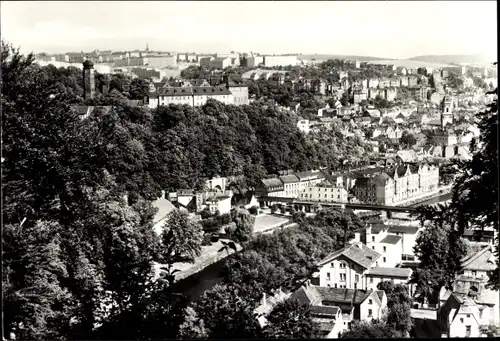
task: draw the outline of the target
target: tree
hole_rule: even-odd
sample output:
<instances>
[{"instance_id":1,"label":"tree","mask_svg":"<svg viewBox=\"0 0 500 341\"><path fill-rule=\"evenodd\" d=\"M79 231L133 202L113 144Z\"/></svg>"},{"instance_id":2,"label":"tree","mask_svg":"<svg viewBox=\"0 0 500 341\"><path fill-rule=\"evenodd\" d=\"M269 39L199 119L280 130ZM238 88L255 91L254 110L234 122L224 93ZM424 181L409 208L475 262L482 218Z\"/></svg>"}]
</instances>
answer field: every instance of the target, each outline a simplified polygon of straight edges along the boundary
<instances>
[{"instance_id":1,"label":"tree","mask_svg":"<svg viewBox=\"0 0 500 341\"><path fill-rule=\"evenodd\" d=\"M205 292L199 301L195 302L193 306L197 313L200 319L202 319L209 338L221 339L231 338L229 339L240 338L255 338L261 335L260 325L253 314L253 309L239 294L238 289L229 285L216 285L210 290Z\"/></svg>"},{"instance_id":2,"label":"tree","mask_svg":"<svg viewBox=\"0 0 500 341\"><path fill-rule=\"evenodd\" d=\"M400 144L404 145L407 148L409 148L413 146L417 143L416 138L412 135L414 134L409 133L406 131L404 131L400 139Z\"/></svg>"},{"instance_id":3,"label":"tree","mask_svg":"<svg viewBox=\"0 0 500 341\"><path fill-rule=\"evenodd\" d=\"M163 231L161 237L163 250L162 251L162 258L165 263L170 264L180 261L192 261L201 254L201 245L203 238L203 232L200 224L190 219L186 211L174 210L167 217L162 228Z\"/></svg>"},{"instance_id":4,"label":"tree","mask_svg":"<svg viewBox=\"0 0 500 341\"><path fill-rule=\"evenodd\" d=\"M408 335L412 327L411 308L413 299L410 297L408 287L405 285L399 284L395 284L391 281L384 281L377 284L377 289L382 290L386 293L388 299L387 304L388 311L385 317L385 321L388 326L394 330L400 332L404 335Z\"/></svg>"},{"instance_id":5,"label":"tree","mask_svg":"<svg viewBox=\"0 0 500 341\"><path fill-rule=\"evenodd\" d=\"M237 208L234 217L233 221L236 226L236 230L231 234L235 241L239 242L243 242L248 241L250 237L253 232L253 228L255 220L255 216L251 215L247 210Z\"/></svg>"},{"instance_id":6,"label":"tree","mask_svg":"<svg viewBox=\"0 0 500 341\"><path fill-rule=\"evenodd\" d=\"M418 235L414 249L414 253L421 261L418 268L412 275L411 282L417 284L417 295L424 295L421 297L429 297L428 294L432 292L437 295L442 286L451 287L456 275L461 269L461 259L467 254L467 243L454 228L453 218L446 215L443 210L435 209L431 207L420 208L419 218L422 222L430 221L430 224Z\"/></svg>"},{"instance_id":7,"label":"tree","mask_svg":"<svg viewBox=\"0 0 500 341\"><path fill-rule=\"evenodd\" d=\"M195 310L190 306L185 309L185 319L183 323L179 327L178 339L199 339L207 337L207 333L204 326L203 320L199 319L197 314Z\"/></svg>"},{"instance_id":8,"label":"tree","mask_svg":"<svg viewBox=\"0 0 500 341\"><path fill-rule=\"evenodd\" d=\"M342 335L342 338L351 339L366 339L389 338L405 338L401 333L391 329L382 321L378 320L373 320L369 322L363 321L353 323L350 330Z\"/></svg>"},{"instance_id":9,"label":"tree","mask_svg":"<svg viewBox=\"0 0 500 341\"><path fill-rule=\"evenodd\" d=\"M146 95L147 97L147 95L149 91L149 84L145 81L139 78L136 78L131 81L129 95L130 93L130 99L137 100L143 100Z\"/></svg>"},{"instance_id":10,"label":"tree","mask_svg":"<svg viewBox=\"0 0 500 341\"><path fill-rule=\"evenodd\" d=\"M320 337L319 329L315 322L313 322L310 311L309 306L300 304L297 300L289 299L277 304L266 318L268 322L264 328L263 333L266 338L284 338L305 339L316 338Z\"/></svg>"}]
</instances>

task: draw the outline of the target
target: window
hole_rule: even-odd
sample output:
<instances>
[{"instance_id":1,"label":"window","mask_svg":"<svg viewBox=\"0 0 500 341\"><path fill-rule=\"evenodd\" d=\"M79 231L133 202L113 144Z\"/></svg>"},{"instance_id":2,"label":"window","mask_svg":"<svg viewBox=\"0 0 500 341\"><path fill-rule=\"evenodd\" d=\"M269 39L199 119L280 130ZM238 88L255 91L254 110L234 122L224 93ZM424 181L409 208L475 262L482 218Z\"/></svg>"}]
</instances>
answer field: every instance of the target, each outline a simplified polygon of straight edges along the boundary
<instances>
[{"instance_id":1,"label":"window","mask_svg":"<svg viewBox=\"0 0 500 341\"><path fill-rule=\"evenodd\" d=\"M331 273L327 272L327 279L330 280L331 276L330 278L330 274Z\"/></svg>"},{"instance_id":2,"label":"window","mask_svg":"<svg viewBox=\"0 0 500 341\"><path fill-rule=\"evenodd\" d=\"M467 314L466 317L469 318L470 318L470 314Z\"/></svg>"},{"instance_id":3,"label":"window","mask_svg":"<svg viewBox=\"0 0 500 341\"><path fill-rule=\"evenodd\" d=\"M359 275L356 274L355 277L355 282L359 282Z\"/></svg>"},{"instance_id":4,"label":"window","mask_svg":"<svg viewBox=\"0 0 500 341\"><path fill-rule=\"evenodd\" d=\"M373 283L373 277L370 277L370 283Z\"/></svg>"},{"instance_id":5,"label":"window","mask_svg":"<svg viewBox=\"0 0 500 341\"><path fill-rule=\"evenodd\" d=\"M383 246L383 251L386 252L386 246Z\"/></svg>"},{"instance_id":6,"label":"window","mask_svg":"<svg viewBox=\"0 0 500 341\"><path fill-rule=\"evenodd\" d=\"M464 319L462 318L460 318L460 322L463 323L464 323Z\"/></svg>"},{"instance_id":7,"label":"window","mask_svg":"<svg viewBox=\"0 0 500 341\"><path fill-rule=\"evenodd\" d=\"M371 305L373 304L372 298L371 300L370 298L368 304Z\"/></svg>"},{"instance_id":8,"label":"window","mask_svg":"<svg viewBox=\"0 0 500 341\"><path fill-rule=\"evenodd\" d=\"M334 288L337 288L337 284L334 284Z\"/></svg>"},{"instance_id":9,"label":"window","mask_svg":"<svg viewBox=\"0 0 500 341\"><path fill-rule=\"evenodd\" d=\"M333 269L334 267L334 263L332 261L331 266Z\"/></svg>"},{"instance_id":10,"label":"window","mask_svg":"<svg viewBox=\"0 0 500 341\"><path fill-rule=\"evenodd\" d=\"M471 333L471 326L469 325L467 326L466 327L466 337L469 337Z\"/></svg>"},{"instance_id":11,"label":"window","mask_svg":"<svg viewBox=\"0 0 500 341\"><path fill-rule=\"evenodd\" d=\"M372 317L372 309L369 309L368 312L368 317Z\"/></svg>"},{"instance_id":12,"label":"window","mask_svg":"<svg viewBox=\"0 0 500 341\"><path fill-rule=\"evenodd\" d=\"M346 264L344 263L340 263L340 268L346 268Z\"/></svg>"},{"instance_id":13,"label":"window","mask_svg":"<svg viewBox=\"0 0 500 341\"><path fill-rule=\"evenodd\" d=\"M372 247L373 251L375 248L373 245Z\"/></svg>"},{"instance_id":14,"label":"window","mask_svg":"<svg viewBox=\"0 0 500 341\"><path fill-rule=\"evenodd\" d=\"M340 274L340 281L346 281L346 274Z\"/></svg>"},{"instance_id":15,"label":"window","mask_svg":"<svg viewBox=\"0 0 500 341\"><path fill-rule=\"evenodd\" d=\"M386 260L386 257L383 257L383 261L385 264Z\"/></svg>"},{"instance_id":16,"label":"window","mask_svg":"<svg viewBox=\"0 0 500 341\"><path fill-rule=\"evenodd\" d=\"M472 276L476 276L477 274L477 272L476 271L472 271Z\"/></svg>"},{"instance_id":17,"label":"window","mask_svg":"<svg viewBox=\"0 0 500 341\"><path fill-rule=\"evenodd\" d=\"M375 236L372 236L372 242L376 241L375 240Z\"/></svg>"}]
</instances>

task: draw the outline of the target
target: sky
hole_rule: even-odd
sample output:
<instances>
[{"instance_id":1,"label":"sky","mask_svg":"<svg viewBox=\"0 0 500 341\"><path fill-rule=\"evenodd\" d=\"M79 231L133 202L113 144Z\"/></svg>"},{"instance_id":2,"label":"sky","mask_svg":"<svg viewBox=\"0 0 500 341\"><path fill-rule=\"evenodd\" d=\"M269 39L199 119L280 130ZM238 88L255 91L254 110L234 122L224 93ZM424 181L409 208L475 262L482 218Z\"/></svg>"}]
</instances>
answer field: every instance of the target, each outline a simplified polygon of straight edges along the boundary
<instances>
[{"instance_id":1,"label":"sky","mask_svg":"<svg viewBox=\"0 0 500 341\"><path fill-rule=\"evenodd\" d=\"M207 53L236 51L278 54L287 53L352 55L403 59L420 55L483 54L497 59L497 34L496 1L292 1L247 1L222 2L209 1L42 1L0 1L2 38L20 48L22 52L73 52L109 49L113 50L144 49L148 43L150 50Z\"/></svg>"}]
</instances>

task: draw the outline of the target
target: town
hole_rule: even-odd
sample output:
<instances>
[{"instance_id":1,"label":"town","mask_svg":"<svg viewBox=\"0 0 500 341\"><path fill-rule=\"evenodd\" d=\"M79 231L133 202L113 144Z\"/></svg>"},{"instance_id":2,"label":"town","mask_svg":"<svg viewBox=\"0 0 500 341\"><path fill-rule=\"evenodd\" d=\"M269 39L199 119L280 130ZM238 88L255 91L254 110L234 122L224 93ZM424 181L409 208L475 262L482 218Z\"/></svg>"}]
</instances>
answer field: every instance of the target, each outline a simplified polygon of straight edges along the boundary
<instances>
[{"instance_id":1,"label":"town","mask_svg":"<svg viewBox=\"0 0 500 341\"><path fill-rule=\"evenodd\" d=\"M144 40L142 48L48 52L19 53L15 41L2 40L2 135L4 287L3 340L19 339L286 338L365 338L498 337L500 333L498 258L497 61L483 62L450 56L425 56L402 59L296 53L269 53L250 51L193 52L166 50Z\"/></svg>"}]
</instances>

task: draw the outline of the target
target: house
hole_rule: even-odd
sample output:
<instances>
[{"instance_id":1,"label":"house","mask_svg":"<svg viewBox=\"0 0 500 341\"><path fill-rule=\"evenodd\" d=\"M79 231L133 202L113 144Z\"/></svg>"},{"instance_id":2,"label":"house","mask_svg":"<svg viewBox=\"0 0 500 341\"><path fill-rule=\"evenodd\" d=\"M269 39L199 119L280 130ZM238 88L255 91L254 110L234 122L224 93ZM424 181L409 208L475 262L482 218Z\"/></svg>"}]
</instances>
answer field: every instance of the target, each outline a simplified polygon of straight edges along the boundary
<instances>
[{"instance_id":1,"label":"house","mask_svg":"<svg viewBox=\"0 0 500 341\"><path fill-rule=\"evenodd\" d=\"M315 283L322 287L329 287L354 289L367 288L366 278L364 276L367 270L378 265L381 254L358 241L357 241L347 246L330 254L318 263L318 273L315 274L313 279Z\"/></svg>"},{"instance_id":2,"label":"house","mask_svg":"<svg viewBox=\"0 0 500 341\"><path fill-rule=\"evenodd\" d=\"M260 206L258 201L253 191L246 191L245 194L234 194L231 200L231 203L233 207L242 207L246 209L248 209L252 207L258 207Z\"/></svg>"},{"instance_id":3,"label":"house","mask_svg":"<svg viewBox=\"0 0 500 341\"><path fill-rule=\"evenodd\" d=\"M356 320L367 321L381 318L387 305L387 297L384 291L378 290L345 289L316 286L307 283L293 293L291 298L296 300L300 303L309 305L313 316L317 318L323 318L320 322L325 323L329 323L332 330L328 335L333 338L341 336L338 334L349 330L351 323ZM324 332L328 328L323 327Z\"/></svg>"},{"instance_id":4,"label":"house","mask_svg":"<svg viewBox=\"0 0 500 341\"><path fill-rule=\"evenodd\" d=\"M395 267L401 264L402 262L403 249L402 236L389 233L389 227L386 225L379 225L374 228L370 223L365 227L360 229L355 232L355 240L364 244L369 248L381 254L381 258L379 260L380 266L387 267Z\"/></svg>"},{"instance_id":5,"label":"house","mask_svg":"<svg viewBox=\"0 0 500 341\"><path fill-rule=\"evenodd\" d=\"M292 174L288 175L283 175L278 178L282 181L282 182L284 186L284 192L285 192L284 196L287 197L292 198L290 197L296 198L299 196L299 192L300 180L296 175Z\"/></svg>"},{"instance_id":6,"label":"house","mask_svg":"<svg viewBox=\"0 0 500 341\"><path fill-rule=\"evenodd\" d=\"M439 328L443 337L481 337L480 324L480 313L479 308L472 299L464 295L454 293L449 296L444 305L440 307L437 313L437 319Z\"/></svg>"},{"instance_id":7,"label":"house","mask_svg":"<svg viewBox=\"0 0 500 341\"><path fill-rule=\"evenodd\" d=\"M231 209L231 197L229 196L215 196L205 200L205 204L209 211L214 214L218 211L221 214L226 214L230 213Z\"/></svg>"},{"instance_id":8,"label":"house","mask_svg":"<svg viewBox=\"0 0 500 341\"><path fill-rule=\"evenodd\" d=\"M279 288L272 296L268 297L265 292L262 297L260 305L254 309L254 313L257 315L257 319L261 327L267 326L267 321L266 317L273 309L277 304L284 301L290 297L293 293L285 293Z\"/></svg>"},{"instance_id":9,"label":"house","mask_svg":"<svg viewBox=\"0 0 500 341\"><path fill-rule=\"evenodd\" d=\"M153 228L158 235L160 235L162 231L162 226L166 218L169 213L176 209L174 205L167 199L165 197L165 191L162 191L161 197L154 201L152 205L158 209L153 219Z\"/></svg>"},{"instance_id":10,"label":"house","mask_svg":"<svg viewBox=\"0 0 500 341\"><path fill-rule=\"evenodd\" d=\"M377 290L377 285L382 282L387 281L391 281L396 284L400 284L407 285L409 289L409 294L412 296L415 290L412 284L408 284L411 277L413 271L409 268L378 267L370 268L366 273L367 283L367 290Z\"/></svg>"},{"instance_id":11,"label":"house","mask_svg":"<svg viewBox=\"0 0 500 341\"><path fill-rule=\"evenodd\" d=\"M256 187L256 194L258 195L276 197L285 197L285 193L284 186L283 182L278 178L269 178L265 179L261 179L260 184Z\"/></svg>"}]
</instances>

